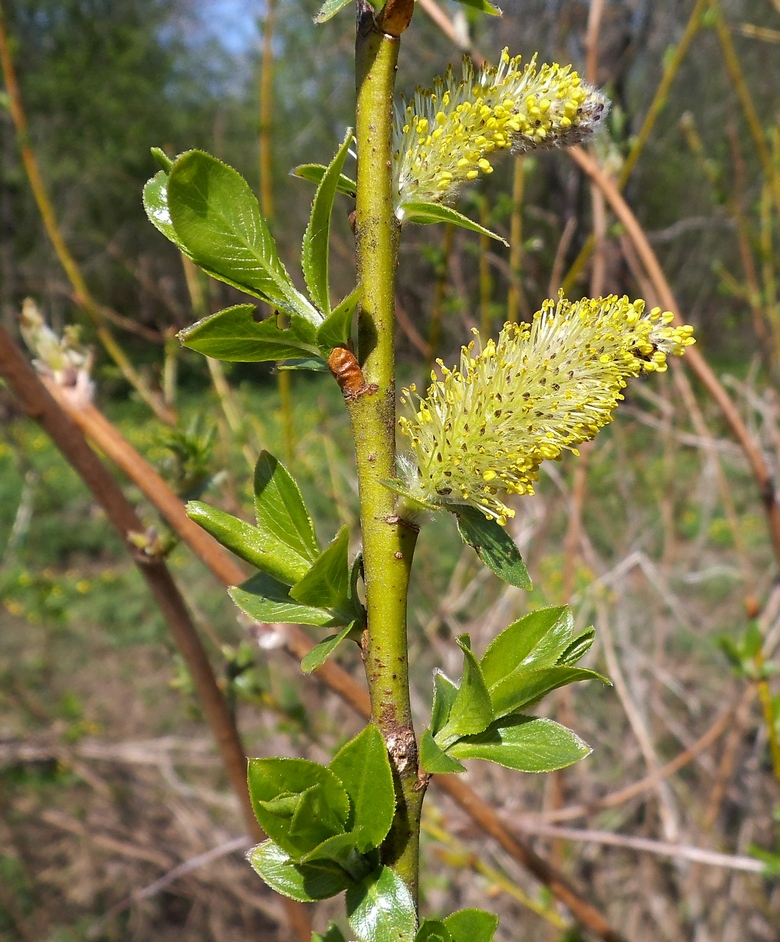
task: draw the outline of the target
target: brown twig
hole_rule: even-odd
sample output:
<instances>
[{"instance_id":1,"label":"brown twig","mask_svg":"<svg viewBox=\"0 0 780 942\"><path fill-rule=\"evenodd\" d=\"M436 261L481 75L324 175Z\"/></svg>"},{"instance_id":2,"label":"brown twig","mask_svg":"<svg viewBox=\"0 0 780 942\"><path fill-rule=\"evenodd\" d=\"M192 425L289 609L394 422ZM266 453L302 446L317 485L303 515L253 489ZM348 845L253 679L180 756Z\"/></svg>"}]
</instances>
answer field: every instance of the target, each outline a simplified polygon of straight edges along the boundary
<instances>
[{"instance_id":1,"label":"brown twig","mask_svg":"<svg viewBox=\"0 0 780 942\"><path fill-rule=\"evenodd\" d=\"M200 703L215 739L232 788L238 799L246 827L255 840L265 838L253 813L246 783L246 754L231 712L217 684L213 670L182 597L163 560L145 556L137 550L128 537L129 533L143 531L143 525L116 482L92 450L78 427L45 387L7 331L0 324L0 374L27 414L40 425L81 478L106 514L133 558L152 595L165 618L172 635L193 679ZM302 942L311 936L308 915L298 903L287 907L288 914Z\"/></svg>"}]
</instances>

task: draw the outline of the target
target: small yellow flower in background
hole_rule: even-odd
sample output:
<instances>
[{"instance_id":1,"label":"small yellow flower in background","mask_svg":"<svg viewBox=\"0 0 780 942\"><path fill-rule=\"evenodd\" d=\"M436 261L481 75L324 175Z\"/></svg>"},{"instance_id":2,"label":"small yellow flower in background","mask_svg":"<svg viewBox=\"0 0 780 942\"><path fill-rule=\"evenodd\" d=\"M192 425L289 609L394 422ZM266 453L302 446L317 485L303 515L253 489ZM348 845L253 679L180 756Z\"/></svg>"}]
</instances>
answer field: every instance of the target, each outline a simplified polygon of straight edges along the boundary
<instances>
[{"instance_id":1,"label":"small yellow flower in background","mask_svg":"<svg viewBox=\"0 0 780 942\"><path fill-rule=\"evenodd\" d=\"M594 131L607 112L608 100L601 92L583 83L575 70L555 64L536 67L536 58L521 68L521 56L510 58L505 48L498 67L484 67L476 73L470 58L464 57L462 79L458 82L450 68L444 78L436 79L432 89L418 89L411 104L396 108L394 134L394 178L396 214L402 220L404 204L412 202L440 202L453 200L460 185L492 171L489 155L496 151L511 149L515 154L534 149L572 145L582 140Z\"/></svg>"},{"instance_id":2,"label":"small yellow flower in background","mask_svg":"<svg viewBox=\"0 0 780 942\"><path fill-rule=\"evenodd\" d=\"M400 418L401 429L409 437L414 461L403 468L407 493L421 503L439 506L470 504L504 525L515 513L503 500L509 494L532 494L542 460L559 458L565 448L577 454L576 445L593 438L598 430L610 422L628 379L641 373L666 371L668 355L682 355L686 347L694 343L691 326L672 326L673 315L658 308L647 311L643 302L612 296L601 299L547 301L529 324L505 324L497 342L490 340L482 347L477 339L462 350L459 368L448 369L438 360L443 379L434 374L425 399L415 395L415 389L404 390L403 403L412 407L413 418Z\"/></svg>"}]
</instances>

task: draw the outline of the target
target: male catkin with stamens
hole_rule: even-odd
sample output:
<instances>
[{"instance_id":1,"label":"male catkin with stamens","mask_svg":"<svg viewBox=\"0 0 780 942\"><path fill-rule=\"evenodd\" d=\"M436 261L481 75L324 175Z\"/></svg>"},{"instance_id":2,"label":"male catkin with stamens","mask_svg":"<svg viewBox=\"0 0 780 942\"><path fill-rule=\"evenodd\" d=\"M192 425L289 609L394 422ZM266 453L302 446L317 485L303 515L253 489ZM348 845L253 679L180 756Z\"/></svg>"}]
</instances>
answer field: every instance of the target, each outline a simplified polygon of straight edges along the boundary
<instances>
[{"instance_id":1,"label":"male catkin with stamens","mask_svg":"<svg viewBox=\"0 0 780 942\"><path fill-rule=\"evenodd\" d=\"M504 525L515 513L504 501L508 494L532 494L542 460L559 458L564 448L576 453L576 446L593 438L598 430L610 422L628 379L641 373L667 370L667 355L680 355L694 342L692 326L672 326L673 315L658 308L647 311L643 302L613 296L597 299L547 301L529 324L506 324L496 342L490 340L481 349L478 338L462 350L459 368L448 369L438 360L443 379L434 374L425 399L415 395L414 387L403 391L413 416L400 418L401 429L410 439L413 461L402 466L408 495L424 504L454 509L453 505L472 505Z\"/></svg>"},{"instance_id":2,"label":"male catkin with stamens","mask_svg":"<svg viewBox=\"0 0 780 942\"><path fill-rule=\"evenodd\" d=\"M464 57L461 80L456 79L451 69L429 89L418 89L411 103L395 107L393 172L396 216L403 221L405 204L416 202L452 202L460 185L492 171L489 155L505 149L519 154L534 149L568 146L582 141L596 129L608 111L608 100L600 91L585 84L571 67L554 64L537 67L535 58L522 68L520 55L512 58L504 48L498 67L486 66L476 72L470 58Z\"/></svg>"}]
</instances>

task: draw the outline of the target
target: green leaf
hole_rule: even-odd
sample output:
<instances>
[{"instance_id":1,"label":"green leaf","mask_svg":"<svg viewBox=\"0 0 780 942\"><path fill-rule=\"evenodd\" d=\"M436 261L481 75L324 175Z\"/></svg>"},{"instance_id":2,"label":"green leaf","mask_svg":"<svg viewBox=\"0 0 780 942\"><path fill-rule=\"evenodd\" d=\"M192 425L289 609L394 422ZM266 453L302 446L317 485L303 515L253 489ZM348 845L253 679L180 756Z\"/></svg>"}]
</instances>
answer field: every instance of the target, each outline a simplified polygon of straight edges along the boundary
<instances>
[{"instance_id":1,"label":"green leaf","mask_svg":"<svg viewBox=\"0 0 780 942\"><path fill-rule=\"evenodd\" d=\"M157 147L151 147L150 151L154 159L165 173L169 173L173 165L173 162L161 148Z\"/></svg>"},{"instance_id":2,"label":"green leaf","mask_svg":"<svg viewBox=\"0 0 780 942\"><path fill-rule=\"evenodd\" d=\"M504 238L480 225L452 208L441 204L428 202L410 202L403 204L403 223L410 222L420 224L450 223L458 226L487 236L501 242L506 246L510 245Z\"/></svg>"},{"instance_id":3,"label":"green leaf","mask_svg":"<svg viewBox=\"0 0 780 942\"><path fill-rule=\"evenodd\" d=\"M304 673L308 674L320 668L342 641L346 639L355 627L355 622L351 622L341 630L338 634L330 636L311 649L301 662L301 669Z\"/></svg>"},{"instance_id":4,"label":"green leaf","mask_svg":"<svg viewBox=\"0 0 780 942\"><path fill-rule=\"evenodd\" d=\"M186 506L187 515L228 549L239 557L273 578L287 585L293 585L301 579L312 564L273 535L256 528L225 512L199 501L189 501Z\"/></svg>"},{"instance_id":5,"label":"green leaf","mask_svg":"<svg viewBox=\"0 0 780 942\"><path fill-rule=\"evenodd\" d=\"M595 637L595 629L592 627L587 629L575 638L558 657L556 664L562 666L572 666L580 661L591 647Z\"/></svg>"},{"instance_id":6,"label":"green leaf","mask_svg":"<svg viewBox=\"0 0 780 942\"><path fill-rule=\"evenodd\" d=\"M362 853L380 846L390 829L395 809L395 793L392 773L383 736L373 724L369 724L360 734L340 749L328 767L340 780L352 802L352 814L347 824L348 829L355 832L357 837L356 847Z\"/></svg>"},{"instance_id":7,"label":"green leaf","mask_svg":"<svg viewBox=\"0 0 780 942\"><path fill-rule=\"evenodd\" d=\"M479 664L470 649L469 635L462 635L456 640L464 655L464 669L462 678L446 724L435 737L437 744L444 750L462 736L482 732L492 723L494 718L490 695L482 674Z\"/></svg>"},{"instance_id":8,"label":"green leaf","mask_svg":"<svg viewBox=\"0 0 780 942\"><path fill-rule=\"evenodd\" d=\"M178 247L185 255L189 255L187 249L180 241L173 227L170 217L167 200L167 187L168 173L162 169L146 183L143 190L143 205L149 219L152 223L161 233Z\"/></svg>"},{"instance_id":9,"label":"green leaf","mask_svg":"<svg viewBox=\"0 0 780 942\"><path fill-rule=\"evenodd\" d=\"M330 861L320 861L309 864L298 864L280 847L270 840L253 848L248 855L249 861L254 869L269 886L277 892L300 902L312 902L329 898L337 895L349 887L352 881L343 869Z\"/></svg>"},{"instance_id":10,"label":"green leaf","mask_svg":"<svg viewBox=\"0 0 780 942\"><path fill-rule=\"evenodd\" d=\"M231 362L264 362L282 359L318 356L319 350L316 341L316 329L310 321L296 314L289 315L289 327L280 328L274 315L259 322L254 319L255 306L251 304L239 304L208 316L179 332L178 337L184 346L215 359Z\"/></svg>"},{"instance_id":11,"label":"green leaf","mask_svg":"<svg viewBox=\"0 0 780 942\"><path fill-rule=\"evenodd\" d=\"M571 765L590 754L591 748L569 729L549 719L520 716L511 718L511 723L500 721L481 734L462 739L450 748L450 754L460 759L482 759L522 772L551 772Z\"/></svg>"},{"instance_id":12,"label":"green leaf","mask_svg":"<svg viewBox=\"0 0 780 942\"><path fill-rule=\"evenodd\" d=\"M454 942L492 942L499 920L497 916L478 909L465 909L456 912L442 920L450 932Z\"/></svg>"},{"instance_id":13,"label":"green leaf","mask_svg":"<svg viewBox=\"0 0 780 942\"><path fill-rule=\"evenodd\" d=\"M350 612L351 607L350 592L349 539L349 526L344 526L330 544L312 564L310 569L290 591L290 597L302 604L327 608L344 613Z\"/></svg>"},{"instance_id":14,"label":"green leaf","mask_svg":"<svg viewBox=\"0 0 780 942\"><path fill-rule=\"evenodd\" d=\"M455 0L457 2L489 15L498 16L502 16L502 10L489 2L489 0Z\"/></svg>"},{"instance_id":15,"label":"green leaf","mask_svg":"<svg viewBox=\"0 0 780 942\"><path fill-rule=\"evenodd\" d=\"M516 545L504 527L500 526L495 520L486 518L478 509L459 504L456 514L459 532L463 540L474 548L482 562L503 581L523 589L532 589L532 583L524 562Z\"/></svg>"},{"instance_id":16,"label":"green leaf","mask_svg":"<svg viewBox=\"0 0 780 942\"><path fill-rule=\"evenodd\" d=\"M329 288L329 238L332 213L338 182L353 136L353 131L350 127L345 134L344 141L320 180L313 202L310 219L303 238L301 261L302 269L311 298L315 305L326 318L331 312Z\"/></svg>"},{"instance_id":17,"label":"green leaf","mask_svg":"<svg viewBox=\"0 0 780 942\"><path fill-rule=\"evenodd\" d=\"M582 680L596 679L609 686L609 681L604 677L595 671L573 667L557 666L538 670L524 671L516 671L491 688L490 693L491 700L496 717L504 716L537 701L554 689Z\"/></svg>"},{"instance_id":18,"label":"green leaf","mask_svg":"<svg viewBox=\"0 0 780 942\"><path fill-rule=\"evenodd\" d=\"M540 609L528 614L504 629L489 645L480 663L487 684L490 688L518 668L530 669L553 666L572 641L573 616L567 606Z\"/></svg>"},{"instance_id":19,"label":"green leaf","mask_svg":"<svg viewBox=\"0 0 780 942\"><path fill-rule=\"evenodd\" d=\"M311 357L299 359L286 360L277 364L275 368L275 372L290 371L308 371L326 373L330 372L328 365L324 360L318 357Z\"/></svg>"},{"instance_id":20,"label":"green leaf","mask_svg":"<svg viewBox=\"0 0 780 942\"><path fill-rule=\"evenodd\" d=\"M301 604L290 598L288 586L263 573L259 573L240 585L229 589L229 595L240 610L256 621L270 623L277 622L325 627L336 627L343 623L343 619L329 610Z\"/></svg>"},{"instance_id":21,"label":"green leaf","mask_svg":"<svg viewBox=\"0 0 780 942\"><path fill-rule=\"evenodd\" d=\"M273 535L292 549L311 564L320 556L320 550L313 524L296 482L278 459L265 450L260 455L255 467L254 480L254 499L257 522L260 529Z\"/></svg>"},{"instance_id":22,"label":"green leaf","mask_svg":"<svg viewBox=\"0 0 780 942\"><path fill-rule=\"evenodd\" d=\"M414 901L405 883L389 867L383 866L349 888L346 895L346 906L349 923L359 942L413 942L416 930L416 913Z\"/></svg>"},{"instance_id":23,"label":"green leaf","mask_svg":"<svg viewBox=\"0 0 780 942\"><path fill-rule=\"evenodd\" d=\"M291 175L315 184L319 184L327 169L323 164L303 164L298 166L291 171ZM344 174L340 174L337 183L337 191L354 199L356 195L357 186L355 182Z\"/></svg>"},{"instance_id":24,"label":"green leaf","mask_svg":"<svg viewBox=\"0 0 780 942\"><path fill-rule=\"evenodd\" d=\"M219 278L315 324L322 318L310 303L294 286L279 257L276 245L254 195L246 182L237 171L202 151L192 150L177 158L168 177L168 205L172 224L180 241L186 246L194 261Z\"/></svg>"},{"instance_id":25,"label":"green leaf","mask_svg":"<svg viewBox=\"0 0 780 942\"><path fill-rule=\"evenodd\" d=\"M248 781L251 803L257 819L270 838L295 859L300 858L328 838L343 831L350 812L349 797L336 775L323 766L304 758L270 758L250 759L248 763Z\"/></svg>"},{"instance_id":26,"label":"green leaf","mask_svg":"<svg viewBox=\"0 0 780 942\"><path fill-rule=\"evenodd\" d=\"M425 919L421 925L415 937L415 942L453 942L451 934L443 922L436 920L431 920Z\"/></svg>"},{"instance_id":27,"label":"green leaf","mask_svg":"<svg viewBox=\"0 0 780 942\"><path fill-rule=\"evenodd\" d=\"M319 860L329 860L339 865L349 874L353 881L358 882L376 867L377 861L372 861L358 851L355 845L357 835L353 832L346 832L333 836L323 841L301 859L299 863L309 863Z\"/></svg>"},{"instance_id":28,"label":"green leaf","mask_svg":"<svg viewBox=\"0 0 780 942\"><path fill-rule=\"evenodd\" d=\"M445 774L465 772L465 767L442 750L438 745L429 729L425 729L420 739L419 758L420 764L423 770L431 774Z\"/></svg>"},{"instance_id":29,"label":"green leaf","mask_svg":"<svg viewBox=\"0 0 780 942\"><path fill-rule=\"evenodd\" d=\"M434 736L443 728L449 718L454 703L458 693L458 686L439 670L434 670L434 689L431 720L431 731Z\"/></svg>"},{"instance_id":30,"label":"green leaf","mask_svg":"<svg viewBox=\"0 0 780 942\"><path fill-rule=\"evenodd\" d=\"M317 24L321 24L329 20L341 10L345 6L349 3L349 0L326 0L313 20Z\"/></svg>"},{"instance_id":31,"label":"green leaf","mask_svg":"<svg viewBox=\"0 0 780 942\"><path fill-rule=\"evenodd\" d=\"M315 932L313 933L311 942L346 942L341 931L335 923L331 923L324 935Z\"/></svg>"},{"instance_id":32,"label":"green leaf","mask_svg":"<svg viewBox=\"0 0 780 942\"><path fill-rule=\"evenodd\" d=\"M342 824L329 805L324 785L315 785L300 794L295 810L290 821L288 840L295 843L287 847L296 846L303 852L320 845L329 838L343 833ZM274 802L266 803L266 811L273 806Z\"/></svg>"},{"instance_id":33,"label":"green leaf","mask_svg":"<svg viewBox=\"0 0 780 942\"><path fill-rule=\"evenodd\" d=\"M324 356L327 356L334 347L348 345L350 339L353 316L362 296L362 286L359 285L337 306L318 329L317 334L317 342Z\"/></svg>"}]
</instances>

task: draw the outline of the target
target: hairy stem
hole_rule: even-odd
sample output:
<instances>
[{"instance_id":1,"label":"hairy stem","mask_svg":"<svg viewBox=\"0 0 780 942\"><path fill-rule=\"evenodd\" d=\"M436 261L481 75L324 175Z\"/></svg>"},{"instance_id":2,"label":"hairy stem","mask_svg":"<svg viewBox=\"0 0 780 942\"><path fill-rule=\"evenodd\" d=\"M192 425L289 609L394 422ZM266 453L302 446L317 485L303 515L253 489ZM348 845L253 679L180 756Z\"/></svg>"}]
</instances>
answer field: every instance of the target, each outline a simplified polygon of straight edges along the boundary
<instances>
[{"instance_id":1,"label":"hairy stem","mask_svg":"<svg viewBox=\"0 0 780 942\"><path fill-rule=\"evenodd\" d=\"M396 515L394 494L381 483L395 474L394 287L400 229L392 208L392 104L399 39L377 29L370 7L360 9L356 50L357 107L356 130L358 156L356 231L358 277L364 289L359 323L359 360L365 382L362 393L346 398L354 432L360 495L368 626L364 650L373 721L383 734L396 776L397 806L394 824L383 848L383 861L397 872L416 896L418 875L419 823L423 795L418 782L417 746L413 728L409 695L406 613L409 578L417 532Z\"/></svg>"}]
</instances>

